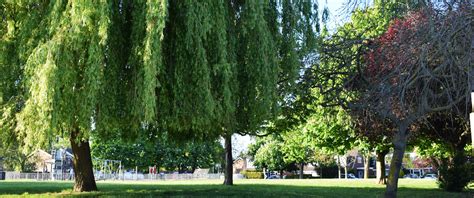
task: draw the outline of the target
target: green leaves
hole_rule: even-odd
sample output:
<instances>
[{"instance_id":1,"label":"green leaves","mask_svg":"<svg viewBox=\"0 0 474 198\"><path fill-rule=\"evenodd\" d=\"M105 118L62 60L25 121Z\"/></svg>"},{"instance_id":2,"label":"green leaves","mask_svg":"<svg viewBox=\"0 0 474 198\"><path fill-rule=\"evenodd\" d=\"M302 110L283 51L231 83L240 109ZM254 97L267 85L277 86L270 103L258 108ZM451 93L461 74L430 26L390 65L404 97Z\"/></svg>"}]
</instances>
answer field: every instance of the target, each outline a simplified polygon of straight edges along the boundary
<instances>
[{"instance_id":1,"label":"green leaves","mask_svg":"<svg viewBox=\"0 0 474 198\"><path fill-rule=\"evenodd\" d=\"M54 1L50 2L8 1L0 3L2 22L0 28L2 35L0 42L0 71L4 74L0 78L1 106L13 100L18 109L15 115L17 136L29 147L46 145L53 136L67 136L72 129L80 129L79 139L88 139L91 133L106 137L118 132L125 137L135 137L139 131L150 128L158 128L184 138L212 136L235 132L255 134L274 119L280 106L290 102L304 59L315 47L315 34L314 25L317 21L317 4L312 1L279 2L275 1L237 1L233 2L208 0L204 1L106 1Z\"/></svg>"},{"instance_id":2,"label":"green leaves","mask_svg":"<svg viewBox=\"0 0 474 198\"><path fill-rule=\"evenodd\" d=\"M241 16L237 20L237 45L235 54L237 58L237 80L238 84L237 97L237 121L239 124L237 131L244 133L255 133L257 129L261 127L264 122L274 118L276 112L278 68L276 62L277 49L273 44L271 35L264 17L264 4L254 1L248 1L241 5L242 12L235 13Z\"/></svg>"},{"instance_id":3,"label":"green leaves","mask_svg":"<svg viewBox=\"0 0 474 198\"><path fill-rule=\"evenodd\" d=\"M166 1L142 3L142 11L138 5L136 12L145 13L146 18L135 21L143 26L143 36L135 37L137 40L130 41L129 34L115 30L120 29L125 30L122 24L130 11L126 1L119 5L105 1L95 2L90 1L68 2L56 1L49 3L33 3L25 2L18 4L2 3L2 7L10 21L7 27L9 34L2 37L1 46L9 49L0 53L3 67L17 68L10 78L2 78L1 89L2 97L22 96L23 101L18 101L21 105L21 112L17 115L18 122L16 129L19 133L19 138L24 139L27 148L48 144L50 138L56 135L67 135L72 128L80 128L82 133L78 139L87 139L91 132L98 131L105 133L106 129L113 130L118 120L125 118L124 112L127 106L135 106L133 125L139 125L143 121L153 121L156 114L156 99L157 77L161 62L161 49L162 31L166 14ZM140 47L129 61L118 57L129 56L124 48L125 43ZM124 100L127 86L134 86L135 95L129 100ZM132 67L136 71L133 75L123 74ZM20 91L8 91L15 87ZM12 61L8 61L7 56L11 56Z\"/></svg>"},{"instance_id":4,"label":"green leaves","mask_svg":"<svg viewBox=\"0 0 474 198\"><path fill-rule=\"evenodd\" d=\"M211 89L211 66L208 61L206 48L205 44L207 35L210 30L210 17L209 2L179 1L177 2L170 2L169 13L169 20L165 29L164 47L166 70L166 76L168 85L166 91L169 103L169 115L163 115L168 119L166 125L171 131L181 133L189 133L206 131L211 128L211 124L215 105Z\"/></svg>"}]
</instances>

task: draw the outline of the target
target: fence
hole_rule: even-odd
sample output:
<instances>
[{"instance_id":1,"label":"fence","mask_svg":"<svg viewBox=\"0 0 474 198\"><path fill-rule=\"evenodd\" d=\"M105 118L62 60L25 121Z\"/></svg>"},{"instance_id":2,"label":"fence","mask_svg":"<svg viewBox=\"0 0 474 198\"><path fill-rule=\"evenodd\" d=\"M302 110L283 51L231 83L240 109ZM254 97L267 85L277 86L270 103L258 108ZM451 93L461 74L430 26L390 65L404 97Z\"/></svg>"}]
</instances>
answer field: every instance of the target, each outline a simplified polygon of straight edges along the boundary
<instances>
[{"instance_id":1,"label":"fence","mask_svg":"<svg viewBox=\"0 0 474 198\"><path fill-rule=\"evenodd\" d=\"M66 173L62 174L58 173L59 174L45 173L28 173L10 172L6 172L5 177L6 180L16 180L20 179L39 180L68 180L72 179L72 175Z\"/></svg>"},{"instance_id":2,"label":"fence","mask_svg":"<svg viewBox=\"0 0 474 198\"><path fill-rule=\"evenodd\" d=\"M96 180L182 180L203 179L220 179L224 177L224 175L222 174L145 174L137 173L139 174L132 173L110 174L103 174L97 173L99 174L95 174L95 175Z\"/></svg>"},{"instance_id":3,"label":"fence","mask_svg":"<svg viewBox=\"0 0 474 198\"><path fill-rule=\"evenodd\" d=\"M221 179L225 176L222 174L150 174L132 173L108 174L103 174L98 171L95 175L95 180L125 180L130 181L135 180L144 181L173 180L183 180L206 179ZM6 172L5 180L17 180L21 179L38 180L44 181L47 180L72 180L74 179L73 175L66 173L63 174L59 173L51 174L53 173L28 173L10 172ZM237 179L241 177L233 175Z\"/></svg>"}]
</instances>

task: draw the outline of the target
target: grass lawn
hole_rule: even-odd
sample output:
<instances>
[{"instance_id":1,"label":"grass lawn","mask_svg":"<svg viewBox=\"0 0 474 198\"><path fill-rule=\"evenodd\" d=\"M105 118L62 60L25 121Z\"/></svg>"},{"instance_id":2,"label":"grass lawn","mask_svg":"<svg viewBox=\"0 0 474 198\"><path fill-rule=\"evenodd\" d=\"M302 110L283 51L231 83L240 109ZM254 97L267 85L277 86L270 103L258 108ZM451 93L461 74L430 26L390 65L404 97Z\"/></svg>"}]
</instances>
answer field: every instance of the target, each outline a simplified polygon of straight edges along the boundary
<instances>
[{"instance_id":1,"label":"grass lawn","mask_svg":"<svg viewBox=\"0 0 474 198\"><path fill-rule=\"evenodd\" d=\"M384 186L375 184L375 180L313 179L315 180L252 180L234 180L235 186L223 186L221 180L162 181L145 182L125 181L102 181L98 182L99 191L90 193L75 193L71 192L73 182L46 182L18 180L8 181L0 181L0 197L50 197L54 196L61 197L69 196L92 197L155 197L160 196L171 197L187 197L191 196L198 197L226 197L230 196L239 197L255 197L259 198L264 197L361 197L365 198L374 197L382 197L384 190ZM437 188L435 180L413 179L400 179L398 193L399 197L428 197L432 198L437 197L474 197L474 192L471 187L469 191L461 193L453 193L445 192Z\"/></svg>"}]
</instances>

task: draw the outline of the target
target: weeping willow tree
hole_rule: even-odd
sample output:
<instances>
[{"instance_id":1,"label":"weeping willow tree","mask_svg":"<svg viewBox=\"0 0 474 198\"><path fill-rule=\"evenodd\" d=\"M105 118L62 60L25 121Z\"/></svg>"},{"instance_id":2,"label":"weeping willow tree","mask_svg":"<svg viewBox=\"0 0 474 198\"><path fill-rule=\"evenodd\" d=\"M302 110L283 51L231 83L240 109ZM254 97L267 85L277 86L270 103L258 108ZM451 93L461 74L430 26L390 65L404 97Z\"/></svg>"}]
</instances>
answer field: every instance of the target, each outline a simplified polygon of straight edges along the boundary
<instances>
[{"instance_id":1,"label":"weeping willow tree","mask_svg":"<svg viewBox=\"0 0 474 198\"><path fill-rule=\"evenodd\" d=\"M281 104L288 102L304 63L303 58L313 52L318 21L317 16L317 3L310 1L240 1L235 0L225 1L206 0L208 1L169 1L167 22L164 29L163 50L164 74L158 77L163 84L157 91L158 117L158 125L161 130L168 131L174 138L209 138L219 136L224 137L226 149L226 175L225 184L232 184L232 157L231 134L257 134L274 119Z\"/></svg>"},{"instance_id":2,"label":"weeping willow tree","mask_svg":"<svg viewBox=\"0 0 474 198\"><path fill-rule=\"evenodd\" d=\"M225 137L227 165L225 184L232 184L232 150L230 138L232 134L258 134L274 120L281 106L294 100L294 89L306 59L314 51L318 21L316 1L281 1L272 0L250 1L235 0L173 1L88 1L5 1L1 3L2 14L0 30L2 34L0 58L2 75L0 92L2 111L2 123L10 123L4 130L14 133L18 140L22 140L22 147L28 150L47 145L53 137L62 136L70 139L74 155L75 191L96 191L90 155L89 141L90 135L111 136L119 133L123 136L134 137L138 132L153 128L179 139Z\"/></svg>"},{"instance_id":3,"label":"weeping willow tree","mask_svg":"<svg viewBox=\"0 0 474 198\"><path fill-rule=\"evenodd\" d=\"M235 122L233 126L225 129L224 134L226 153L226 170L225 185L232 185L232 158L231 135L236 133L242 135L261 135L265 128L272 125L280 114L283 107L289 105L295 100L296 92L295 88L301 72L307 62L305 62L314 51L316 44L316 37L319 30L318 7L317 1L229 1L230 12L229 31L234 33L230 43L231 55L236 65L234 98L235 116Z\"/></svg>"},{"instance_id":4,"label":"weeping willow tree","mask_svg":"<svg viewBox=\"0 0 474 198\"><path fill-rule=\"evenodd\" d=\"M166 8L166 1L133 2L121 1L116 2L100 1L5 1L1 2L2 15L2 34L0 58L2 75L0 92L2 111L15 107L16 116L11 117L15 126L8 129L14 128L17 138L21 140L25 152L47 145L54 136L69 137L74 155L73 161L75 180L74 191L88 191L97 190L93 174L89 143L89 137L93 134L107 134L123 127L133 128L142 127L153 121L156 115L156 89L159 85L157 76L161 70L161 44Z\"/></svg>"}]
</instances>

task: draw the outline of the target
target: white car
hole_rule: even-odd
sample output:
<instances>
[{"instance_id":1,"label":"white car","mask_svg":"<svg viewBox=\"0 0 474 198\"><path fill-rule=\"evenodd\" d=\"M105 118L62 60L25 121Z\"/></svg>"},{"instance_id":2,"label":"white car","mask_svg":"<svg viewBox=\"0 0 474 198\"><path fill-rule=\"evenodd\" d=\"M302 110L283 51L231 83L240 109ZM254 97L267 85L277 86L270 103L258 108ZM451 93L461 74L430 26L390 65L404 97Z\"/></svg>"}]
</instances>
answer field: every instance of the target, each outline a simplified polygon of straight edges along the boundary
<instances>
[{"instance_id":1,"label":"white car","mask_svg":"<svg viewBox=\"0 0 474 198\"><path fill-rule=\"evenodd\" d=\"M425 174L423 178L426 179L437 179L437 175L435 174L426 174L426 176Z\"/></svg>"}]
</instances>

